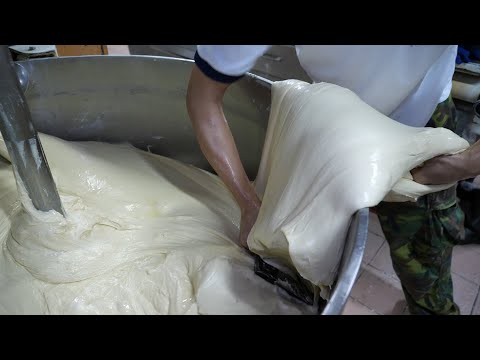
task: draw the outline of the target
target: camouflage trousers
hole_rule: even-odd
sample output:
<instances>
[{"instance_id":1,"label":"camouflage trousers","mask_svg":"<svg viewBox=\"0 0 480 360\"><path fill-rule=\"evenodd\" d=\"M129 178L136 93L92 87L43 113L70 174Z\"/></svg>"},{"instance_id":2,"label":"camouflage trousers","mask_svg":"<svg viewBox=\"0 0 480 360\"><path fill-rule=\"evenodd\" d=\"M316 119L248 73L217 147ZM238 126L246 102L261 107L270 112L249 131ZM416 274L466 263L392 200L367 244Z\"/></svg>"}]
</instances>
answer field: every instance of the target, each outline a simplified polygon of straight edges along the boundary
<instances>
[{"instance_id":1,"label":"camouflage trousers","mask_svg":"<svg viewBox=\"0 0 480 360\"><path fill-rule=\"evenodd\" d=\"M459 315L460 311L453 298L453 287L451 273L452 252L454 245L458 244L464 236L464 214L457 202L456 191L456 186L446 190L421 197L417 202L399 203L390 203L382 202L375 208L389 246L393 267L401 282L403 291L411 314L438 315ZM444 102L438 105L427 126L432 127L445 127L461 135L461 129L457 129L455 106L451 97Z\"/></svg>"}]
</instances>

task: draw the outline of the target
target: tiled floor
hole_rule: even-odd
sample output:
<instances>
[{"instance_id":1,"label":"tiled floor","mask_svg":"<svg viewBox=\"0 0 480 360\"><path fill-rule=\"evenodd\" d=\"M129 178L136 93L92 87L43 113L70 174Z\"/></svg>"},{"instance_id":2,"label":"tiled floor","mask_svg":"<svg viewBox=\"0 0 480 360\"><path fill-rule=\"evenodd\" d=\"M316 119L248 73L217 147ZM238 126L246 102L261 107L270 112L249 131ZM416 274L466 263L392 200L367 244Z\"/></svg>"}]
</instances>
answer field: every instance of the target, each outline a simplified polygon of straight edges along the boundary
<instances>
[{"instance_id":1,"label":"tiled floor","mask_svg":"<svg viewBox=\"0 0 480 360\"><path fill-rule=\"evenodd\" d=\"M405 300L398 277L394 273L389 254L389 248L386 242L377 217L372 213L370 217L369 234L361 270L348 302L344 310L344 315L403 315L408 314ZM452 267L455 300L460 307L462 315L480 315L480 245L464 245L454 247Z\"/></svg>"},{"instance_id":2,"label":"tiled floor","mask_svg":"<svg viewBox=\"0 0 480 360\"><path fill-rule=\"evenodd\" d=\"M362 266L355 286L352 291L351 296L344 310L344 315L403 315L408 314L405 300L398 277L394 273L389 254L389 248L386 242L377 217L371 213L370 219L369 236L366 247ZM480 245L466 245L455 247L454 251L452 268L455 300L461 308L461 313L480 315ZM108 45L109 55L129 55L129 50L127 45Z\"/></svg>"}]
</instances>

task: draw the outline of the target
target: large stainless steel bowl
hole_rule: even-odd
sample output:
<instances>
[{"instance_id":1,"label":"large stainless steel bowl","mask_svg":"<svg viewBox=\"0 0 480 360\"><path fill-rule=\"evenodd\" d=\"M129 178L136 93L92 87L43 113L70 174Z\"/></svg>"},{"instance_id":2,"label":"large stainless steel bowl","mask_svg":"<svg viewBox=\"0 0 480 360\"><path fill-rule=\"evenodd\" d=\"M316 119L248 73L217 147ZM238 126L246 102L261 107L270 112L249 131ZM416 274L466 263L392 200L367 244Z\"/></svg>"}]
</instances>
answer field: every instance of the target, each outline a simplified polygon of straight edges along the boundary
<instances>
[{"instance_id":1,"label":"large stainless steel bowl","mask_svg":"<svg viewBox=\"0 0 480 360\"><path fill-rule=\"evenodd\" d=\"M91 140L111 142L129 142L135 146L212 171L202 154L195 138L185 106L185 95L192 64L191 60L146 56L86 56L81 57L64 57L29 60L17 62L17 71L37 130L69 140ZM267 126L270 106L271 81L249 74L229 88L225 96L225 112L247 173L251 179L255 178L259 165ZM320 311L324 314L341 314L360 267L368 231L368 209L362 209L353 216L346 242L339 274L333 289L331 298Z\"/></svg>"}]
</instances>

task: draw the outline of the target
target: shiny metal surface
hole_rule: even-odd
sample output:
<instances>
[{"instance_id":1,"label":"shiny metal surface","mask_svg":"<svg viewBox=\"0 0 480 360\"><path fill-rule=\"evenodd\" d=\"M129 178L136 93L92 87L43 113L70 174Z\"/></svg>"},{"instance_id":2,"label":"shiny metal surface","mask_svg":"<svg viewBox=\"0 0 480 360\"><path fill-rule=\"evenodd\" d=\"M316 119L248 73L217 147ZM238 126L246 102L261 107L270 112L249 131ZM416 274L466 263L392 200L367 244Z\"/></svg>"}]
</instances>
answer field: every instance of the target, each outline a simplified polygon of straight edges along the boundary
<instances>
[{"instance_id":1,"label":"shiny metal surface","mask_svg":"<svg viewBox=\"0 0 480 360\"><path fill-rule=\"evenodd\" d=\"M149 56L85 56L36 59L17 62L25 87L25 93L35 126L39 131L69 140L92 140L112 142L129 142L138 147L194 165L204 169L211 170L198 145L186 110L185 96L192 65L191 60ZM269 116L271 81L249 74L228 89L225 98L225 112L246 170L251 179L255 178L260 161ZM359 212L354 216L348 237L338 279L333 289L331 300L322 313L339 315L345 304L361 263L368 225L368 209Z\"/></svg>"},{"instance_id":2,"label":"shiny metal surface","mask_svg":"<svg viewBox=\"0 0 480 360\"><path fill-rule=\"evenodd\" d=\"M86 56L37 59L17 62L24 71L22 75L29 107L37 130L70 140L93 140L113 142L129 142L140 148L177 159L202 168L211 169L198 146L186 109L185 97L192 61L179 59L143 56ZM250 178L255 176L260 159L267 125L270 99L269 82L249 75L227 91L225 98L225 111L241 157Z\"/></svg>"},{"instance_id":3,"label":"shiny metal surface","mask_svg":"<svg viewBox=\"0 0 480 360\"><path fill-rule=\"evenodd\" d=\"M13 167L18 186L23 186L36 209L43 211L55 210L63 215L63 210L58 192L43 152L40 140L33 125L25 97L22 90L21 83L22 74L17 75L17 68L14 63L7 45L0 45L0 130L3 136Z\"/></svg>"},{"instance_id":4,"label":"shiny metal surface","mask_svg":"<svg viewBox=\"0 0 480 360\"><path fill-rule=\"evenodd\" d=\"M332 295L325 307L322 311L322 315L336 315L341 314L355 282L362 260L368 235L369 209L365 208L356 212L352 219L349 229L337 280L333 288Z\"/></svg>"}]
</instances>

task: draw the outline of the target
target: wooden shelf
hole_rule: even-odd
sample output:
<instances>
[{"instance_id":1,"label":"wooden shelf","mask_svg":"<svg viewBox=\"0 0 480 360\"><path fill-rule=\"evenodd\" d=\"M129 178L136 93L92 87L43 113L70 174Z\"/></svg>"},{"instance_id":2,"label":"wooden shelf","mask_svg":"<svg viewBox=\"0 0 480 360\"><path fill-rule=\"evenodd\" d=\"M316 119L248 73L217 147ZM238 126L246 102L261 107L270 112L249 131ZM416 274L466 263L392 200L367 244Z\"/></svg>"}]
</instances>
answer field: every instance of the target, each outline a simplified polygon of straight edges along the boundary
<instances>
[{"instance_id":1,"label":"wooden shelf","mask_svg":"<svg viewBox=\"0 0 480 360\"><path fill-rule=\"evenodd\" d=\"M56 45L58 56L72 56L93 55L108 55L107 45Z\"/></svg>"}]
</instances>

